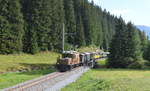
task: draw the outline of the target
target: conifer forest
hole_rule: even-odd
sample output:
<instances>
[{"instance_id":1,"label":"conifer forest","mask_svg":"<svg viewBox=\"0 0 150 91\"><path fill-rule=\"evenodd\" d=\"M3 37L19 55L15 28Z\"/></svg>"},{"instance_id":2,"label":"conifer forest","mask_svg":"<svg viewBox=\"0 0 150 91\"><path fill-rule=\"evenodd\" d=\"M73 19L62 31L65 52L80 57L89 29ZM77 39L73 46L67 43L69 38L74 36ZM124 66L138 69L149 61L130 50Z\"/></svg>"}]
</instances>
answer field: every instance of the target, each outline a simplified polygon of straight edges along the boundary
<instances>
[{"instance_id":1,"label":"conifer forest","mask_svg":"<svg viewBox=\"0 0 150 91\"><path fill-rule=\"evenodd\" d=\"M132 22L126 23L122 17L118 17L112 14L105 9L103 9L99 6L87 0L0 0L0 54L8 54L25 53L34 54L43 51L55 51L60 52L62 49L62 35L63 23L65 30L65 48L66 50L74 48L80 48L80 47L93 45L99 48L110 52L108 60L112 60L107 62L108 67L113 67L117 68L121 67L124 68L131 67L131 68L136 66L138 68L143 66L145 62L143 59L150 60L149 55L150 46L149 41L145 33L136 28ZM150 61L145 61L148 62Z\"/></svg>"}]
</instances>

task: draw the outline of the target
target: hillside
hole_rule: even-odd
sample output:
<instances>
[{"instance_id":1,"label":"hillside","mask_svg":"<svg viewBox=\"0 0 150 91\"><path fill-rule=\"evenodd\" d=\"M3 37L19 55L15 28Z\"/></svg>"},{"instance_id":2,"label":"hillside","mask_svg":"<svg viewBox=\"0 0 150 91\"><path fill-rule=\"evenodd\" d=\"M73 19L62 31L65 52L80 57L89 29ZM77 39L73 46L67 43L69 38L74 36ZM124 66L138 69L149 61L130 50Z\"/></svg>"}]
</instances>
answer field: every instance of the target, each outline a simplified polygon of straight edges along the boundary
<instances>
[{"instance_id":1,"label":"hillside","mask_svg":"<svg viewBox=\"0 0 150 91\"><path fill-rule=\"evenodd\" d=\"M79 47L84 46L95 45L102 48L107 50L109 47L110 42L115 32L115 25L118 20L118 18L113 15L111 15L108 11L101 9L101 7L95 5L92 1L91 3L87 0L20 0L11 0L7 0L0 3L1 8L0 9L0 24L2 25L1 32L3 36L0 40L1 41L0 46L0 54L11 54L23 52L26 53L30 53L34 54L43 51L61 51L62 30L62 26L64 23L65 29L65 33L69 34L74 33L73 35L66 35L65 38L65 49L73 49L73 47ZM11 16L6 16L9 14Z\"/></svg>"}]
</instances>

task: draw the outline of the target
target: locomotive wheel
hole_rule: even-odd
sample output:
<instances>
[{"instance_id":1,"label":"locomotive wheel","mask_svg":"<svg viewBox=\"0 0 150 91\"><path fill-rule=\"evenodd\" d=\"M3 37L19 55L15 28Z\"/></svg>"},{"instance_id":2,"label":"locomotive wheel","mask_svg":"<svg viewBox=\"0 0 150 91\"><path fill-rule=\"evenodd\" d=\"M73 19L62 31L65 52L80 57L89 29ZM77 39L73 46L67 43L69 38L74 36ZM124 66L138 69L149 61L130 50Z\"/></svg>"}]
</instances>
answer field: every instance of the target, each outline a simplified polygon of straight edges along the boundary
<instances>
[{"instance_id":1,"label":"locomotive wheel","mask_svg":"<svg viewBox=\"0 0 150 91\"><path fill-rule=\"evenodd\" d=\"M74 68L73 65L70 65L69 68L69 70L72 70Z\"/></svg>"},{"instance_id":2,"label":"locomotive wheel","mask_svg":"<svg viewBox=\"0 0 150 91\"><path fill-rule=\"evenodd\" d=\"M91 68L94 68L94 64L95 66L94 61L91 61L89 64L90 69Z\"/></svg>"},{"instance_id":3,"label":"locomotive wheel","mask_svg":"<svg viewBox=\"0 0 150 91\"><path fill-rule=\"evenodd\" d=\"M97 68L98 65L96 61L94 64L94 67L92 68Z\"/></svg>"},{"instance_id":4,"label":"locomotive wheel","mask_svg":"<svg viewBox=\"0 0 150 91\"><path fill-rule=\"evenodd\" d=\"M58 68L60 72L65 72L69 70L70 70L69 66L65 65L57 65L57 69Z\"/></svg>"},{"instance_id":5,"label":"locomotive wheel","mask_svg":"<svg viewBox=\"0 0 150 91\"><path fill-rule=\"evenodd\" d=\"M91 62L91 68L95 67L94 66L94 62Z\"/></svg>"}]
</instances>

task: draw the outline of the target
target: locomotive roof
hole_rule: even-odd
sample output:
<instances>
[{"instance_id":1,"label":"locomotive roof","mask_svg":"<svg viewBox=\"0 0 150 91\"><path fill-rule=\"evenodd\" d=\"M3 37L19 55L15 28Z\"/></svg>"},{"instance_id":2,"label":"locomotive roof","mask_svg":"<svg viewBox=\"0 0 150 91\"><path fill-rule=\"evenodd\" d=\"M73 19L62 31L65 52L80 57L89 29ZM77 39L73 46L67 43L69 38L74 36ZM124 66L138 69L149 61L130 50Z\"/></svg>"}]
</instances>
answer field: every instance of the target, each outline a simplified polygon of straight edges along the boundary
<instances>
[{"instance_id":1,"label":"locomotive roof","mask_svg":"<svg viewBox=\"0 0 150 91\"><path fill-rule=\"evenodd\" d=\"M83 54L90 54L92 53L86 52Z\"/></svg>"},{"instance_id":2,"label":"locomotive roof","mask_svg":"<svg viewBox=\"0 0 150 91\"><path fill-rule=\"evenodd\" d=\"M67 51L63 52L63 54L78 54L78 52L76 51Z\"/></svg>"}]
</instances>

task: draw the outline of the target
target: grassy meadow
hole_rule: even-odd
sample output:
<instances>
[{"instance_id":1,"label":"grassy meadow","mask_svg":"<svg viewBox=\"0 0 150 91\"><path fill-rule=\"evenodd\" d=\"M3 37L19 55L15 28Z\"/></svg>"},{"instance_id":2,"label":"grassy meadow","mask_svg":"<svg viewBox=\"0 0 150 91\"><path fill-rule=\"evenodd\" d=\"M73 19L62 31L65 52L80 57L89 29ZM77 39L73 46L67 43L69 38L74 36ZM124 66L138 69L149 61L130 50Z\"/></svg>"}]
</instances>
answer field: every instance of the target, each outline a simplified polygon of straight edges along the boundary
<instances>
[{"instance_id":1,"label":"grassy meadow","mask_svg":"<svg viewBox=\"0 0 150 91\"><path fill-rule=\"evenodd\" d=\"M89 72L83 74L83 76L75 82L69 85L62 89L62 91L150 91L150 70L142 70L122 69L106 69L105 64L106 64L106 60L102 60L98 62L98 65L96 69L92 69L88 71ZM15 85L19 83L39 77L55 71L54 65L56 62L57 58L60 54L59 53L51 52L44 52L33 55L27 54L2 55L0 55L0 89L1 89ZM88 48L82 48L78 49L78 51L83 52L87 52L90 50L95 50L97 49L90 47L86 47Z\"/></svg>"},{"instance_id":2,"label":"grassy meadow","mask_svg":"<svg viewBox=\"0 0 150 91\"><path fill-rule=\"evenodd\" d=\"M53 52L44 52L33 55L27 54L22 54L6 55L0 55L0 85L0 89L15 85L19 83L21 83L25 81L45 75L52 72L56 71L56 70L54 66L56 62L57 58L60 54Z\"/></svg>"},{"instance_id":3,"label":"grassy meadow","mask_svg":"<svg viewBox=\"0 0 150 91\"><path fill-rule=\"evenodd\" d=\"M36 70L46 69L52 67L53 67L53 66L56 62L57 58L60 54L53 52L44 52L40 53L34 55L26 54L22 54L6 55L0 55L0 73L12 72L25 70L29 71Z\"/></svg>"},{"instance_id":4,"label":"grassy meadow","mask_svg":"<svg viewBox=\"0 0 150 91\"><path fill-rule=\"evenodd\" d=\"M32 80L33 79L47 74L56 71L53 69L47 69L43 70L39 70L27 72L16 72L12 73L2 74L0 76L0 89L6 88L17 84L20 83L24 82L28 80Z\"/></svg>"},{"instance_id":5,"label":"grassy meadow","mask_svg":"<svg viewBox=\"0 0 150 91\"><path fill-rule=\"evenodd\" d=\"M15 85L22 82L36 78L52 72L56 71L55 67L54 66L56 62L58 56L59 58L60 54L55 52L42 52L34 55L26 54L20 54L4 55L0 55L0 89ZM90 46L92 47L83 47L78 49L81 53L81 51L84 52L95 51L96 49L97 48Z\"/></svg>"},{"instance_id":6,"label":"grassy meadow","mask_svg":"<svg viewBox=\"0 0 150 91\"><path fill-rule=\"evenodd\" d=\"M62 91L150 91L150 70L141 70L123 69L108 69L104 68L105 60L103 60L99 62L99 68L90 70L86 73L79 79L75 82L69 85L62 89Z\"/></svg>"}]
</instances>

